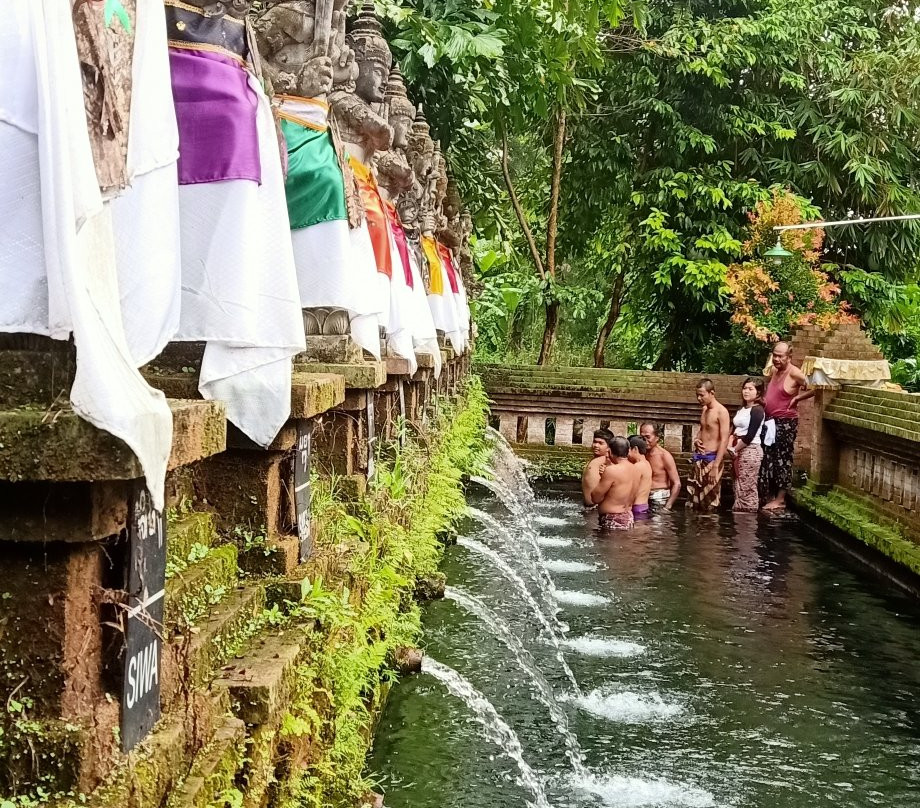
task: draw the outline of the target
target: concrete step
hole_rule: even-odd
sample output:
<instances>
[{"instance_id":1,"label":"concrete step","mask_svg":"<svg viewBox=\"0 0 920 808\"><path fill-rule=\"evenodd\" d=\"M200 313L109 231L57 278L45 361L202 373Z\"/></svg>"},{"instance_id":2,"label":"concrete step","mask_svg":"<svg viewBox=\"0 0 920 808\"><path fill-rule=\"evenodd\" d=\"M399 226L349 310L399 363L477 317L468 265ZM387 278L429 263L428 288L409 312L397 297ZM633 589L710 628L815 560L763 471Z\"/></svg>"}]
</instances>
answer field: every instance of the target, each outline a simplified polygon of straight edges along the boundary
<instances>
[{"instance_id":1,"label":"concrete step","mask_svg":"<svg viewBox=\"0 0 920 808\"><path fill-rule=\"evenodd\" d=\"M885 417L862 408L839 405L835 403L825 411L824 416L826 420L835 421L843 423L870 431L878 432L915 443L920 443L920 422L913 420Z\"/></svg>"},{"instance_id":2,"label":"concrete step","mask_svg":"<svg viewBox=\"0 0 920 808\"><path fill-rule=\"evenodd\" d=\"M166 706L189 689L207 684L218 669L243 648L251 637L261 628L265 603L265 590L262 584L251 584L234 589L197 624L174 636L164 645L163 660L163 701Z\"/></svg>"},{"instance_id":3,"label":"concrete step","mask_svg":"<svg viewBox=\"0 0 920 808\"><path fill-rule=\"evenodd\" d=\"M210 547L214 544L216 537L216 523L213 513L194 511L182 514L175 513L171 514L167 511L166 537L167 543L167 561L177 570L185 567L193 546L198 545Z\"/></svg>"},{"instance_id":4,"label":"concrete step","mask_svg":"<svg viewBox=\"0 0 920 808\"><path fill-rule=\"evenodd\" d=\"M271 633L264 631L255 637L244 654L236 657L223 667L212 685L213 690L225 689L228 693L232 709L235 715L249 725L259 725L273 723L287 707L296 684L297 668L307 652L309 641L307 630L302 625L288 630Z\"/></svg>"},{"instance_id":5,"label":"concrete step","mask_svg":"<svg viewBox=\"0 0 920 808\"><path fill-rule=\"evenodd\" d=\"M245 749L245 724L237 718L226 717L222 724L218 725L211 740L197 755L183 784L171 793L165 808L209 808L225 803L222 795L233 786L237 772L243 764Z\"/></svg>"},{"instance_id":6,"label":"concrete step","mask_svg":"<svg viewBox=\"0 0 920 808\"><path fill-rule=\"evenodd\" d=\"M168 632L175 630L181 632L193 625L213 607L222 601L236 587L238 578L237 547L227 544L208 550L205 556L169 578L166 585L164 625Z\"/></svg>"}]
</instances>

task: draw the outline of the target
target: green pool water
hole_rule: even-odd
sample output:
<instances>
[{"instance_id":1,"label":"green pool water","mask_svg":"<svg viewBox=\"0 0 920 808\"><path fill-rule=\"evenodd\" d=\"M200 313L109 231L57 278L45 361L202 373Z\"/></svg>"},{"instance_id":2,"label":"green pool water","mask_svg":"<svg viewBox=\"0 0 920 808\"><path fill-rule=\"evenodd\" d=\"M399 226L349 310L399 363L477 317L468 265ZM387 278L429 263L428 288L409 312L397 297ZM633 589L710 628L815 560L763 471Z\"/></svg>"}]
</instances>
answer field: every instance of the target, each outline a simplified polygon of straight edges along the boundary
<instances>
[{"instance_id":1,"label":"green pool water","mask_svg":"<svg viewBox=\"0 0 920 808\"><path fill-rule=\"evenodd\" d=\"M520 742L521 756L539 780L550 806L737 806L741 808L915 808L920 805L920 614L919 605L812 535L793 518L660 514L627 534L600 537L573 499L539 497L518 519L489 495L472 503L493 516L511 533L503 539L492 525L469 519L463 534L499 552L551 618L554 601L568 630L559 634L561 648L583 694L577 696L546 633L518 589L488 558L461 545L448 550L444 568L450 584L488 607L522 645L551 688L584 757L586 771L575 773L558 726L510 649L488 625L450 599L430 604L425 613L425 653L458 673L492 705ZM507 808L536 804L533 790L522 784L520 766L464 701L450 694L442 681L425 672L394 687L380 722L369 767L380 782L388 808ZM536 533L558 597L551 597L544 576L526 563L529 531Z\"/></svg>"}]
</instances>

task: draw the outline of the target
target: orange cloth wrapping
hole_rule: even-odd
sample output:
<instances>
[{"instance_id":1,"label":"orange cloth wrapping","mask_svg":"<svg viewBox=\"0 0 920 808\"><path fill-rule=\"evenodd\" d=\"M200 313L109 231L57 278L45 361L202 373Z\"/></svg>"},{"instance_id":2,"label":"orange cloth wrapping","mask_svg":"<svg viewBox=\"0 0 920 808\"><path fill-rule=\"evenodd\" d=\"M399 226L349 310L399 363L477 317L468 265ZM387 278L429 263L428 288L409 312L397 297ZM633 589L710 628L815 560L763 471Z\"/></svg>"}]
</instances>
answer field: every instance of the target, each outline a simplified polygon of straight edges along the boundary
<instances>
[{"instance_id":1,"label":"orange cloth wrapping","mask_svg":"<svg viewBox=\"0 0 920 808\"><path fill-rule=\"evenodd\" d=\"M356 179L361 198L365 211L366 220L371 239L378 272L392 279L392 261L389 240L390 235L388 222L384 208L384 204L377 188L376 182L369 168L355 159L349 157L349 161Z\"/></svg>"},{"instance_id":2,"label":"orange cloth wrapping","mask_svg":"<svg viewBox=\"0 0 920 808\"><path fill-rule=\"evenodd\" d=\"M428 263L430 277L428 294L443 295L444 291L443 273L437 244L433 238L429 236L422 236L421 241L422 250Z\"/></svg>"}]
</instances>

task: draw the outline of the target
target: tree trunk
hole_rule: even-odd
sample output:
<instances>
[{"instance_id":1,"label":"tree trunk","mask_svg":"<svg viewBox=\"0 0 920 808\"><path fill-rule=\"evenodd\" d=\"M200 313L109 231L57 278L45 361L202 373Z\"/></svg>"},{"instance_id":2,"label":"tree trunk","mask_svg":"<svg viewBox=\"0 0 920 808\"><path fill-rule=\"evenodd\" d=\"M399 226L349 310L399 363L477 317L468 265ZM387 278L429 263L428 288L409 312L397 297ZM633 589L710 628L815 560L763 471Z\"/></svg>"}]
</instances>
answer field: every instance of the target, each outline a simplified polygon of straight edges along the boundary
<instances>
[{"instance_id":1,"label":"tree trunk","mask_svg":"<svg viewBox=\"0 0 920 808\"><path fill-rule=\"evenodd\" d=\"M598 334L594 350L594 368L604 368L604 355L606 343L621 313L625 270L622 270L615 280L611 291L610 304L607 317Z\"/></svg>"},{"instance_id":2,"label":"tree trunk","mask_svg":"<svg viewBox=\"0 0 920 808\"><path fill-rule=\"evenodd\" d=\"M547 225L546 254L545 270L547 277L556 278L556 244L558 229L558 216L566 131L566 112L561 108L557 111L554 135L550 203ZM550 363L560 318L560 305L559 300L554 299L546 301L545 314L545 325L538 362L541 367Z\"/></svg>"},{"instance_id":3,"label":"tree trunk","mask_svg":"<svg viewBox=\"0 0 920 808\"><path fill-rule=\"evenodd\" d=\"M550 362L559 323L560 305L558 301L553 301L546 304L545 319L545 326L537 365L544 366Z\"/></svg>"},{"instance_id":4,"label":"tree trunk","mask_svg":"<svg viewBox=\"0 0 920 808\"><path fill-rule=\"evenodd\" d=\"M507 346L509 352L516 353L520 351L523 343L524 332L524 328L526 316L522 306L518 306L512 315L508 331Z\"/></svg>"},{"instance_id":5,"label":"tree trunk","mask_svg":"<svg viewBox=\"0 0 920 808\"><path fill-rule=\"evenodd\" d=\"M550 205L547 224L546 255L546 271L549 276L554 276L556 268L556 243L558 228L558 213L566 132L566 114L564 109L560 108L557 113L554 137Z\"/></svg>"},{"instance_id":6,"label":"tree trunk","mask_svg":"<svg viewBox=\"0 0 920 808\"><path fill-rule=\"evenodd\" d=\"M534 266L541 278L545 277L544 265L532 232L514 187L508 163L508 149L507 136L503 125L501 125L502 149L501 164L502 174L511 203L528 246Z\"/></svg>"}]
</instances>

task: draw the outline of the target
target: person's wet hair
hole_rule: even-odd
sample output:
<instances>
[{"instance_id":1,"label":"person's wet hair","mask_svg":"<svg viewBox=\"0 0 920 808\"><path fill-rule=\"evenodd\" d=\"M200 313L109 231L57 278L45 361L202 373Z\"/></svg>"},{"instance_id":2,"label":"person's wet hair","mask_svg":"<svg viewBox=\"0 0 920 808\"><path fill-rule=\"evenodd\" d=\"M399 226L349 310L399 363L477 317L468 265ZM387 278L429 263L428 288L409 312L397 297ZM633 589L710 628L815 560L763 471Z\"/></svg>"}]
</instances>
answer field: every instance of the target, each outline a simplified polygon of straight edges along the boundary
<instances>
[{"instance_id":1,"label":"person's wet hair","mask_svg":"<svg viewBox=\"0 0 920 808\"><path fill-rule=\"evenodd\" d=\"M624 458L628 456L630 446L629 442L625 437L619 436L608 438L608 446L613 457Z\"/></svg>"},{"instance_id":2,"label":"person's wet hair","mask_svg":"<svg viewBox=\"0 0 920 808\"><path fill-rule=\"evenodd\" d=\"M700 380L696 387L697 390L702 390L706 392L714 392L714 384L709 378L705 378Z\"/></svg>"},{"instance_id":3,"label":"person's wet hair","mask_svg":"<svg viewBox=\"0 0 920 808\"><path fill-rule=\"evenodd\" d=\"M640 434L645 427L650 427L655 437L660 437L660 433L658 425L652 422L643 422L639 427Z\"/></svg>"},{"instance_id":4,"label":"person's wet hair","mask_svg":"<svg viewBox=\"0 0 920 808\"><path fill-rule=\"evenodd\" d=\"M594 440L600 439L608 441L613 437L613 433L607 429L599 429L594 431L593 436Z\"/></svg>"},{"instance_id":5,"label":"person's wet hair","mask_svg":"<svg viewBox=\"0 0 920 808\"><path fill-rule=\"evenodd\" d=\"M636 448L642 456L646 456L648 449L648 445L645 439L638 435L634 435L629 437L629 444L631 448Z\"/></svg>"}]
</instances>

